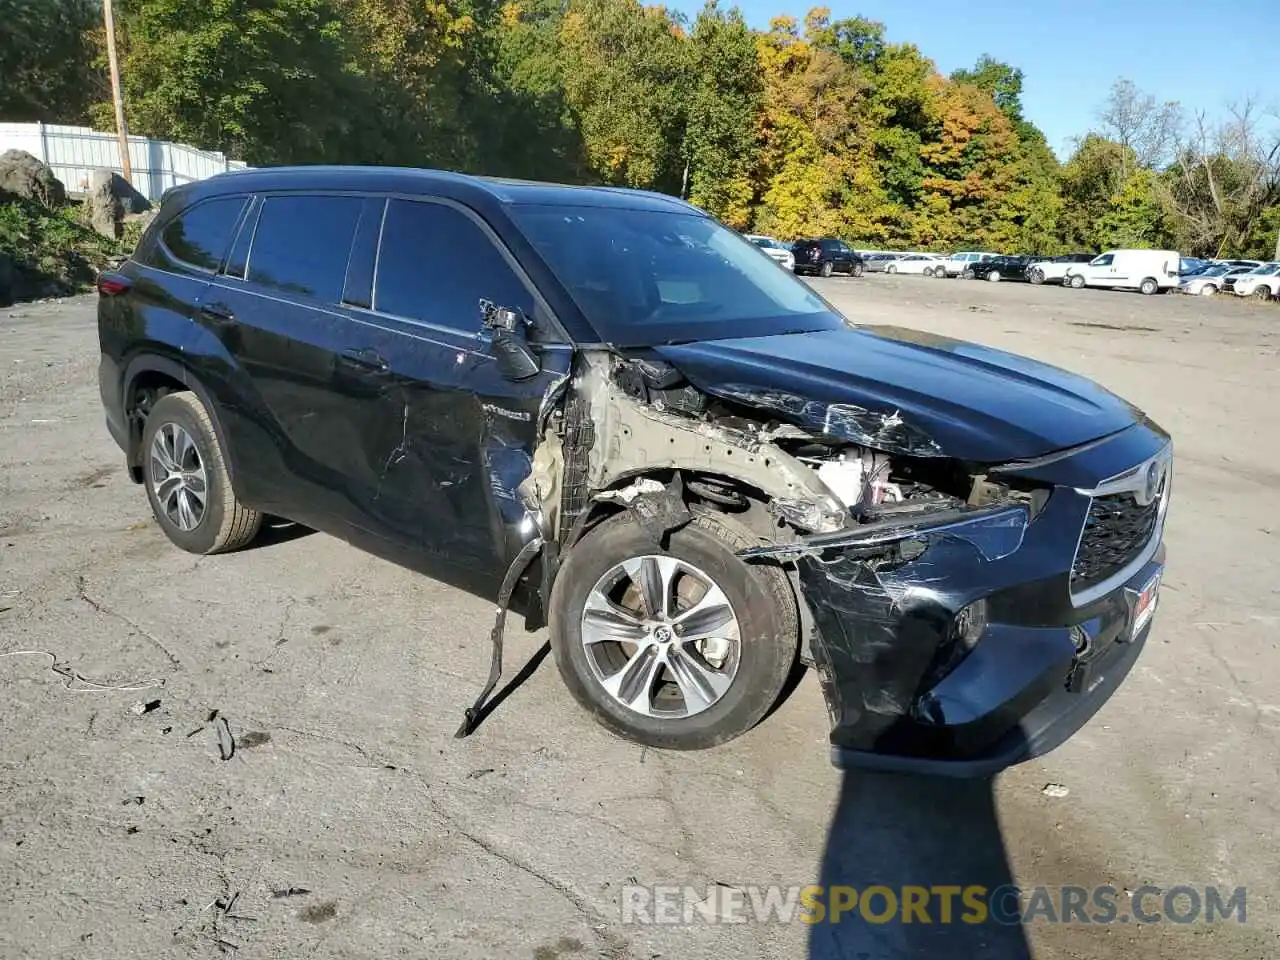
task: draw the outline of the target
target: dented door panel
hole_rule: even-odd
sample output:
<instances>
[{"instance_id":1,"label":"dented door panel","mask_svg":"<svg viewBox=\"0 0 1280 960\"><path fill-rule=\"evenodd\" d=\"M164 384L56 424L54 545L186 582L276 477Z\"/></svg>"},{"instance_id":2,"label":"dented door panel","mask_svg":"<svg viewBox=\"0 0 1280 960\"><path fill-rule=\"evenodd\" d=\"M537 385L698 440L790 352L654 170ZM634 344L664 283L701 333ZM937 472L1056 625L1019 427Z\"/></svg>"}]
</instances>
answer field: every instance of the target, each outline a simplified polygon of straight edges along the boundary
<instances>
[{"instance_id":1,"label":"dented door panel","mask_svg":"<svg viewBox=\"0 0 1280 960\"><path fill-rule=\"evenodd\" d=\"M531 471L537 435L537 419L546 393L564 379L571 358L567 348L541 347L542 371L535 377L520 383L509 382L498 371L486 339L369 313L360 321L365 346L385 360L388 368L372 378L360 423L362 530L422 553L425 567L463 566L500 579L507 563L536 530L535 521L515 491Z\"/></svg>"}]
</instances>

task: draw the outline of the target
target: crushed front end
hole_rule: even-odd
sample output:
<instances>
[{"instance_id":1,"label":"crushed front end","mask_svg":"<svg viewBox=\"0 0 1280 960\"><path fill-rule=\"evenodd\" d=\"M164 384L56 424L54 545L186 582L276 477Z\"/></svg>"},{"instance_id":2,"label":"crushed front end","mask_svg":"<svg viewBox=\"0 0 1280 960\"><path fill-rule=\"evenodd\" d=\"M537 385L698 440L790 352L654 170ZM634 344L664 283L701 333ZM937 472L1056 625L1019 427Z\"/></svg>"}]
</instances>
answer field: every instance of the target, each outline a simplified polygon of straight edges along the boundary
<instances>
[{"instance_id":1,"label":"crushed front end","mask_svg":"<svg viewBox=\"0 0 1280 960\"><path fill-rule=\"evenodd\" d=\"M1164 431L1145 421L1103 439L1052 456L994 467L974 479L972 497L939 508L903 494L903 484L886 484L900 499L852 505L862 521L836 534L812 535L743 552L758 562L794 562L813 623L810 645L832 718L832 759L836 765L962 776L985 776L1054 748L1080 728L1112 694L1131 668L1146 641L1164 564L1162 535L1171 482L1171 443Z\"/></svg>"}]
</instances>

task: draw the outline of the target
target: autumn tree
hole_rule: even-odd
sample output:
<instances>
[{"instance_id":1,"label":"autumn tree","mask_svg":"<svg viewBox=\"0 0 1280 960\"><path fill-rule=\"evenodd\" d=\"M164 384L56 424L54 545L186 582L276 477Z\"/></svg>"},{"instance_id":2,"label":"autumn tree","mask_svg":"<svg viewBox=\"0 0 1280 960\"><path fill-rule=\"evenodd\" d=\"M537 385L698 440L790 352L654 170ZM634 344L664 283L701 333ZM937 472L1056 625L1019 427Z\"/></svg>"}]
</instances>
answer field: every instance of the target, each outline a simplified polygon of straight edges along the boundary
<instances>
[{"instance_id":1,"label":"autumn tree","mask_svg":"<svg viewBox=\"0 0 1280 960\"><path fill-rule=\"evenodd\" d=\"M681 23L663 8L642 6L637 0L571 0L560 24L559 54L566 100L581 132L585 155L592 171L604 183L633 187L656 188L674 194L680 191L684 164L682 147L690 72L688 43Z\"/></svg>"}]
</instances>

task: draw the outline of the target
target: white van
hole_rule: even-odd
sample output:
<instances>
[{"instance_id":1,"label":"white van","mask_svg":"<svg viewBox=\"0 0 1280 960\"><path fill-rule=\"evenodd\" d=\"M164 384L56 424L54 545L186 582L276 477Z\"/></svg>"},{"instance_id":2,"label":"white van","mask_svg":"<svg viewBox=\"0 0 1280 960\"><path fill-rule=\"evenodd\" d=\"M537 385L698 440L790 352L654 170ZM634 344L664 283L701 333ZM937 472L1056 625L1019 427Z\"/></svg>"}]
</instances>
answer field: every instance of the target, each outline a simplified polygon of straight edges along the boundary
<instances>
[{"instance_id":1,"label":"white van","mask_svg":"<svg viewBox=\"0 0 1280 960\"><path fill-rule=\"evenodd\" d=\"M1176 251L1135 249L1123 249L1105 252L1087 263L1069 265L1063 285L1078 289L1086 286L1135 289L1147 296L1178 287L1181 255Z\"/></svg>"}]
</instances>

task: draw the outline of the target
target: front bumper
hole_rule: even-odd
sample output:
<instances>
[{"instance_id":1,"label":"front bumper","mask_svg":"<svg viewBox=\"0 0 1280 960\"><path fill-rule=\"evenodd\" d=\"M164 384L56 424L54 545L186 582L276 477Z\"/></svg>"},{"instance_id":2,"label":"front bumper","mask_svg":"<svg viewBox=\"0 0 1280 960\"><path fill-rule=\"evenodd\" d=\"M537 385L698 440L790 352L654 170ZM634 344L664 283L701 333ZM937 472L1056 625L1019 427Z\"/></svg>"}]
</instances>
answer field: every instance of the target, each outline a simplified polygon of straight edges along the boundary
<instances>
[{"instance_id":1,"label":"front bumper","mask_svg":"<svg viewBox=\"0 0 1280 960\"><path fill-rule=\"evenodd\" d=\"M1119 473L1116 457L1128 468L1163 450L1168 438L1156 428L1138 425L1068 460L1027 466L1026 475L1058 474L1052 493L1033 519L1026 505L994 505L878 532L867 528L801 540L802 549L756 548L742 554L796 559L805 601L813 620L812 653L831 717L831 752L834 765L963 777L986 776L1055 748L1076 732L1118 688L1145 645L1151 621L1135 632L1135 603L1141 588L1164 570L1163 517L1143 553L1103 588L1071 595L1071 565L1092 497L1089 493ZM957 614L981 600L988 614L976 642L962 643L955 630Z\"/></svg>"}]
</instances>

